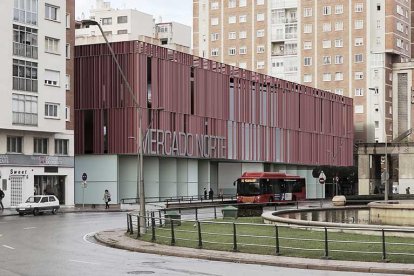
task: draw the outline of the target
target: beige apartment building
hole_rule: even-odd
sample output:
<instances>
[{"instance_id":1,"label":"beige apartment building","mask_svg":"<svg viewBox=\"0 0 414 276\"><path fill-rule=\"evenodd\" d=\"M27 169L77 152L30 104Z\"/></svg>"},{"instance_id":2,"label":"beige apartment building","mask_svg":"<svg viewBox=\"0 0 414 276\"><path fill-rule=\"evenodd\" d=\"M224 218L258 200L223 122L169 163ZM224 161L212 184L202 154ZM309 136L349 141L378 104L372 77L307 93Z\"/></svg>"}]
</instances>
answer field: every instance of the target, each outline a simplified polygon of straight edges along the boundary
<instances>
[{"instance_id":1,"label":"beige apartment building","mask_svg":"<svg viewBox=\"0 0 414 276\"><path fill-rule=\"evenodd\" d=\"M411 0L380 0L376 1L362 0L193 0L194 27L193 38L194 54L204 57L304 84L354 98L355 142L384 142L386 136L389 141L394 136L393 115L393 68L395 63L408 62L411 58Z\"/></svg>"}]
</instances>

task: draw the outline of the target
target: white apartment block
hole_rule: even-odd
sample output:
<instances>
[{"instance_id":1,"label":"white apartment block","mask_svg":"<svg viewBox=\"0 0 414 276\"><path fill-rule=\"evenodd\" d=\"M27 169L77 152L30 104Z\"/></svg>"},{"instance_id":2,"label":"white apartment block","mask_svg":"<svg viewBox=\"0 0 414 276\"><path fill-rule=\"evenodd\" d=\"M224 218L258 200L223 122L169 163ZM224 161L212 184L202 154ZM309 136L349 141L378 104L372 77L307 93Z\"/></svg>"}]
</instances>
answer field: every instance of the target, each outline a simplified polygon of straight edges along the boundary
<instances>
[{"instance_id":1,"label":"white apartment block","mask_svg":"<svg viewBox=\"0 0 414 276\"><path fill-rule=\"evenodd\" d=\"M90 11L90 19L97 21L101 25L105 35L110 42L138 40L143 41L188 53L191 51L191 27L177 22L156 23L152 15L141 12L134 9L115 9L111 8L110 2L106 2L102 0L96 0L96 8ZM104 40L97 26L89 26L85 27L79 22L76 32L76 45L94 44L99 43L104 43Z\"/></svg>"},{"instance_id":2,"label":"white apartment block","mask_svg":"<svg viewBox=\"0 0 414 276\"><path fill-rule=\"evenodd\" d=\"M334 93L354 98L355 142L382 142L395 136L393 132L393 76L392 72L393 64L409 61L411 57L411 0L380 0L376 1L360 0L230 0L226 1L214 0L193 0L194 22L193 42L194 46L194 54L214 60L318 88Z\"/></svg>"},{"instance_id":3,"label":"white apartment block","mask_svg":"<svg viewBox=\"0 0 414 276\"><path fill-rule=\"evenodd\" d=\"M66 38L67 24L66 1L52 0L5 0L1 2L0 19L0 35L4 38L12 38L12 40L6 39L0 44L0 82L2 86L0 108L2 115L0 119L0 178L1 188L6 193L3 202L6 208L15 206L34 194L55 194L63 205L74 205L74 161L73 130L66 130L66 67L67 55Z\"/></svg>"}]
</instances>

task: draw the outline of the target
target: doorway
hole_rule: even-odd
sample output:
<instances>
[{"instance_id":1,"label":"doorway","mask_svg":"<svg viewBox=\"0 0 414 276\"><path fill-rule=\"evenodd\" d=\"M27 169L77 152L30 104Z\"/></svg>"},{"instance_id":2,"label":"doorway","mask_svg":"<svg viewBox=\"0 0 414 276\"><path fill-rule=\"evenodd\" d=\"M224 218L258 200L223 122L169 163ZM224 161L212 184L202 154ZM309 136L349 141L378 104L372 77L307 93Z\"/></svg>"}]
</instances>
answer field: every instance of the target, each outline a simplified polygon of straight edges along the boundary
<instances>
[{"instance_id":1,"label":"doorway","mask_svg":"<svg viewBox=\"0 0 414 276\"><path fill-rule=\"evenodd\" d=\"M66 176L53 176L35 175L34 178L34 194L37 195L55 195L58 199L61 205L65 205L65 184Z\"/></svg>"}]
</instances>

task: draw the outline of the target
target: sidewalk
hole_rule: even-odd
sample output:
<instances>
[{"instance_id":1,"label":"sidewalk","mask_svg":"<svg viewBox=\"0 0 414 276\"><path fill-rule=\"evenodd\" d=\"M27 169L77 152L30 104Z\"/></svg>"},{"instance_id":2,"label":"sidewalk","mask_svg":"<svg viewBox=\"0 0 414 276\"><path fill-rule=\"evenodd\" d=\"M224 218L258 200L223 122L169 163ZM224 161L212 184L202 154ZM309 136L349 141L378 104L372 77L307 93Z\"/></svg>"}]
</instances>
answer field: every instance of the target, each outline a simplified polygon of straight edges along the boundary
<instances>
[{"instance_id":1,"label":"sidewalk","mask_svg":"<svg viewBox=\"0 0 414 276\"><path fill-rule=\"evenodd\" d=\"M142 241L125 236L125 229L116 229L118 230L104 231L94 234L97 241L111 247L138 252L171 256L202 259L216 261L263 265L304 269L309 269L337 271L397 274L410 275L414 275L414 264L408 264L385 263L369 262L342 261L334 260L312 259L276 256L241 253L188 248L156 244Z\"/></svg>"}]
</instances>

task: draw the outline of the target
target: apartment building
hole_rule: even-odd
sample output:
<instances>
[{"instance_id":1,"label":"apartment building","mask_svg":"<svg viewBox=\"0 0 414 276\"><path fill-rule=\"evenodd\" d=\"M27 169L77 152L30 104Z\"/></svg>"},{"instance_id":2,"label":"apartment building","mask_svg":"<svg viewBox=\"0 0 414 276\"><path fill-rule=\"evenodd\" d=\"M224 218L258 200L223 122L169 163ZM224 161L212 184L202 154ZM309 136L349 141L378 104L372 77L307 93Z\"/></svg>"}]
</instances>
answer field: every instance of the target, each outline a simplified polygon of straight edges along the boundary
<instances>
[{"instance_id":1,"label":"apartment building","mask_svg":"<svg viewBox=\"0 0 414 276\"><path fill-rule=\"evenodd\" d=\"M194 32L193 36L194 54L244 68L266 73L273 76L301 83L338 94L354 98L355 142L384 142L386 137L390 140L393 136L393 78L392 69L394 64L408 61L411 57L411 0L381 0L377 1L359 0L247 0L193 0Z\"/></svg>"},{"instance_id":2,"label":"apartment building","mask_svg":"<svg viewBox=\"0 0 414 276\"><path fill-rule=\"evenodd\" d=\"M0 13L0 34L4 37L10 37L14 40L5 40L0 46L0 71L0 81L2 88L0 107L2 114L0 121L0 171L1 187L5 193L3 204L7 207L15 206L34 194L55 194L59 199L61 204L70 205L74 204L74 170L73 131L70 126L71 119L66 116L66 107L72 103L66 90L66 68L67 60L66 33L71 31L71 22L73 17L74 1L68 1L69 11L73 15L67 14L66 1L50 0L44 0L16 1L8 0L2 1Z\"/></svg>"},{"instance_id":3,"label":"apartment building","mask_svg":"<svg viewBox=\"0 0 414 276\"><path fill-rule=\"evenodd\" d=\"M105 35L110 42L129 41L138 40L180 51L187 53L191 53L191 27L177 22L163 22L155 23L155 19L152 15L138 11L134 9L113 9L108 1L96 0L96 7L90 11L90 19L97 21L101 25ZM76 45L81 45L103 43L105 42L97 26L84 26L79 22L75 35Z\"/></svg>"}]
</instances>

